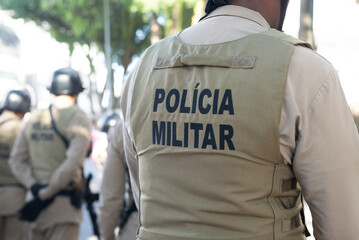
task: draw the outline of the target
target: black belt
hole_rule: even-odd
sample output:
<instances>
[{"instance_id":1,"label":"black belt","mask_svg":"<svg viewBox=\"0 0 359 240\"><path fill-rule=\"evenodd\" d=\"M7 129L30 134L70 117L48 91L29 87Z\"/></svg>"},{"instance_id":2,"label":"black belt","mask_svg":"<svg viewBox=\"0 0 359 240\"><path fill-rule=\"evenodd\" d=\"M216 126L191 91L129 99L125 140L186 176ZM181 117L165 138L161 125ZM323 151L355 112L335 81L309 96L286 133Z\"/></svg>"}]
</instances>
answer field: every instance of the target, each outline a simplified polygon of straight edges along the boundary
<instances>
[{"instance_id":1,"label":"black belt","mask_svg":"<svg viewBox=\"0 0 359 240\"><path fill-rule=\"evenodd\" d=\"M54 196L64 196L69 197L72 205L76 208L81 208L82 202L82 192L77 190L63 190L59 192Z\"/></svg>"}]
</instances>

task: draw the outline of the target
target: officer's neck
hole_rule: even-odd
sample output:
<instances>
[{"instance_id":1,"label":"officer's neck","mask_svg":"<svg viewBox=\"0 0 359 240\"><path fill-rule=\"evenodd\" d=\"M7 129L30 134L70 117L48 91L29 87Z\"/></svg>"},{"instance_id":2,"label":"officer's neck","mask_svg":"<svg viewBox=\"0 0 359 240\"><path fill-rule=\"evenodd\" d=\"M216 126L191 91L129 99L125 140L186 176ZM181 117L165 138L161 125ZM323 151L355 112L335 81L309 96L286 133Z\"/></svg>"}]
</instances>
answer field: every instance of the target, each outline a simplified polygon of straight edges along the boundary
<instances>
[{"instance_id":1,"label":"officer's neck","mask_svg":"<svg viewBox=\"0 0 359 240\"><path fill-rule=\"evenodd\" d=\"M77 100L77 95L73 96L67 95L58 95L60 96L56 96L54 100L54 105L61 108L64 107L68 107L73 105L76 104Z\"/></svg>"},{"instance_id":2,"label":"officer's neck","mask_svg":"<svg viewBox=\"0 0 359 240\"><path fill-rule=\"evenodd\" d=\"M277 29L279 24L280 18L280 11L281 7L280 3L281 3L279 0L275 1L252 0L230 0L231 4L251 9L258 12L264 17L271 27Z\"/></svg>"}]
</instances>

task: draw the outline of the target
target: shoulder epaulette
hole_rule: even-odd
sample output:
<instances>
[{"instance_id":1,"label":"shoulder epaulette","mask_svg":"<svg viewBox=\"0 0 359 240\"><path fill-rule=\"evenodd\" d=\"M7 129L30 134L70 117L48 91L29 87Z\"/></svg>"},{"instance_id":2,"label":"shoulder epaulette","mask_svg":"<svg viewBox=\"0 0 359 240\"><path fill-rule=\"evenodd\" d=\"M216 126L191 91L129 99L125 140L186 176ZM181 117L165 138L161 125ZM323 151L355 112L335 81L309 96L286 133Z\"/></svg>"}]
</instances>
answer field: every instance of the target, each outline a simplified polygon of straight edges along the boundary
<instances>
[{"instance_id":1,"label":"shoulder epaulette","mask_svg":"<svg viewBox=\"0 0 359 240\"><path fill-rule=\"evenodd\" d=\"M301 46L312 49L313 51L313 47L310 44L299 39L297 39L289 35L285 34L284 33L274 29L269 29L259 34L269 36L280 39L285 42L292 44L296 46Z\"/></svg>"}]
</instances>

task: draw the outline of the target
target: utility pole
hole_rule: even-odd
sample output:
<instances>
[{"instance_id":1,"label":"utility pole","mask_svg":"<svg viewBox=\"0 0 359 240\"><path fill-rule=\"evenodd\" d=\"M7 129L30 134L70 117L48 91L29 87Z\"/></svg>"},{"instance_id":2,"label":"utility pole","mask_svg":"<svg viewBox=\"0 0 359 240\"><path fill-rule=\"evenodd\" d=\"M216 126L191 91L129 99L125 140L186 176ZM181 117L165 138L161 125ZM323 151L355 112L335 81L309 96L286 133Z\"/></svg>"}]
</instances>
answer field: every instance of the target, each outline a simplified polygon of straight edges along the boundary
<instances>
[{"instance_id":1,"label":"utility pole","mask_svg":"<svg viewBox=\"0 0 359 240\"><path fill-rule=\"evenodd\" d=\"M299 37L300 39L309 43L313 46L314 50L316 48L313 31L313 4L314 0L301 0L300 18L300 22Z\"/></svg>"},{"instance_id":2,"label":"utility pole","mask_svg":"<svg viewBox=\"0 0 359 240\"><path fill-rule=\"evenodd\" d=\"M107 71L106 87L109 92L109 102L107 108L107 110L112 110L113 104L113 88L112 71L111 50L111 44L110 23L110 13L109 0L105 0L103 1L104 5L104 46L106 63Z\"/></svg>"}]
</instances>

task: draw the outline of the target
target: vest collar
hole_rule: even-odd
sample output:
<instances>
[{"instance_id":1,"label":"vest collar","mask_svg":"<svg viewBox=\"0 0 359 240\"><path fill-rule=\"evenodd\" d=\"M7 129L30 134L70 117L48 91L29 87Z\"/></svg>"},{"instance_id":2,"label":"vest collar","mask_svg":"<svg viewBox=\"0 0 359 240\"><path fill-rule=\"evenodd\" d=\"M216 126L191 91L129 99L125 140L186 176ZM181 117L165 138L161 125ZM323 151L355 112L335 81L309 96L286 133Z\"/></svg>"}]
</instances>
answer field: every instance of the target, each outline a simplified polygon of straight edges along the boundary
<instances>
[{"instance_id":1,"label":"vest collar","mask_svg":"<svg viewBox=\"0 0 359 240\"><path fill-rule=\"evenodd\" d=\"M19 119L19 118L14 112L6 110L4 110L4 112L2 114L0 119L6 121L12 119Z\"/></svg>"},{"instance_id":2,"label":"vest collar","mask_svg":"<svg viewBox=\"0 0 359 240\"><path fill-rule=\"evenodd\" d=\"M256 11L244 7L233 5L228 5L220 7L219 7L213 11L201 21L205 21L207 19L215 17L224 16L229 16L243 18L254 22L264 27L265 28L270 28L270 26L268 23L260 13Z\"/></svg>"}]
</instances>

